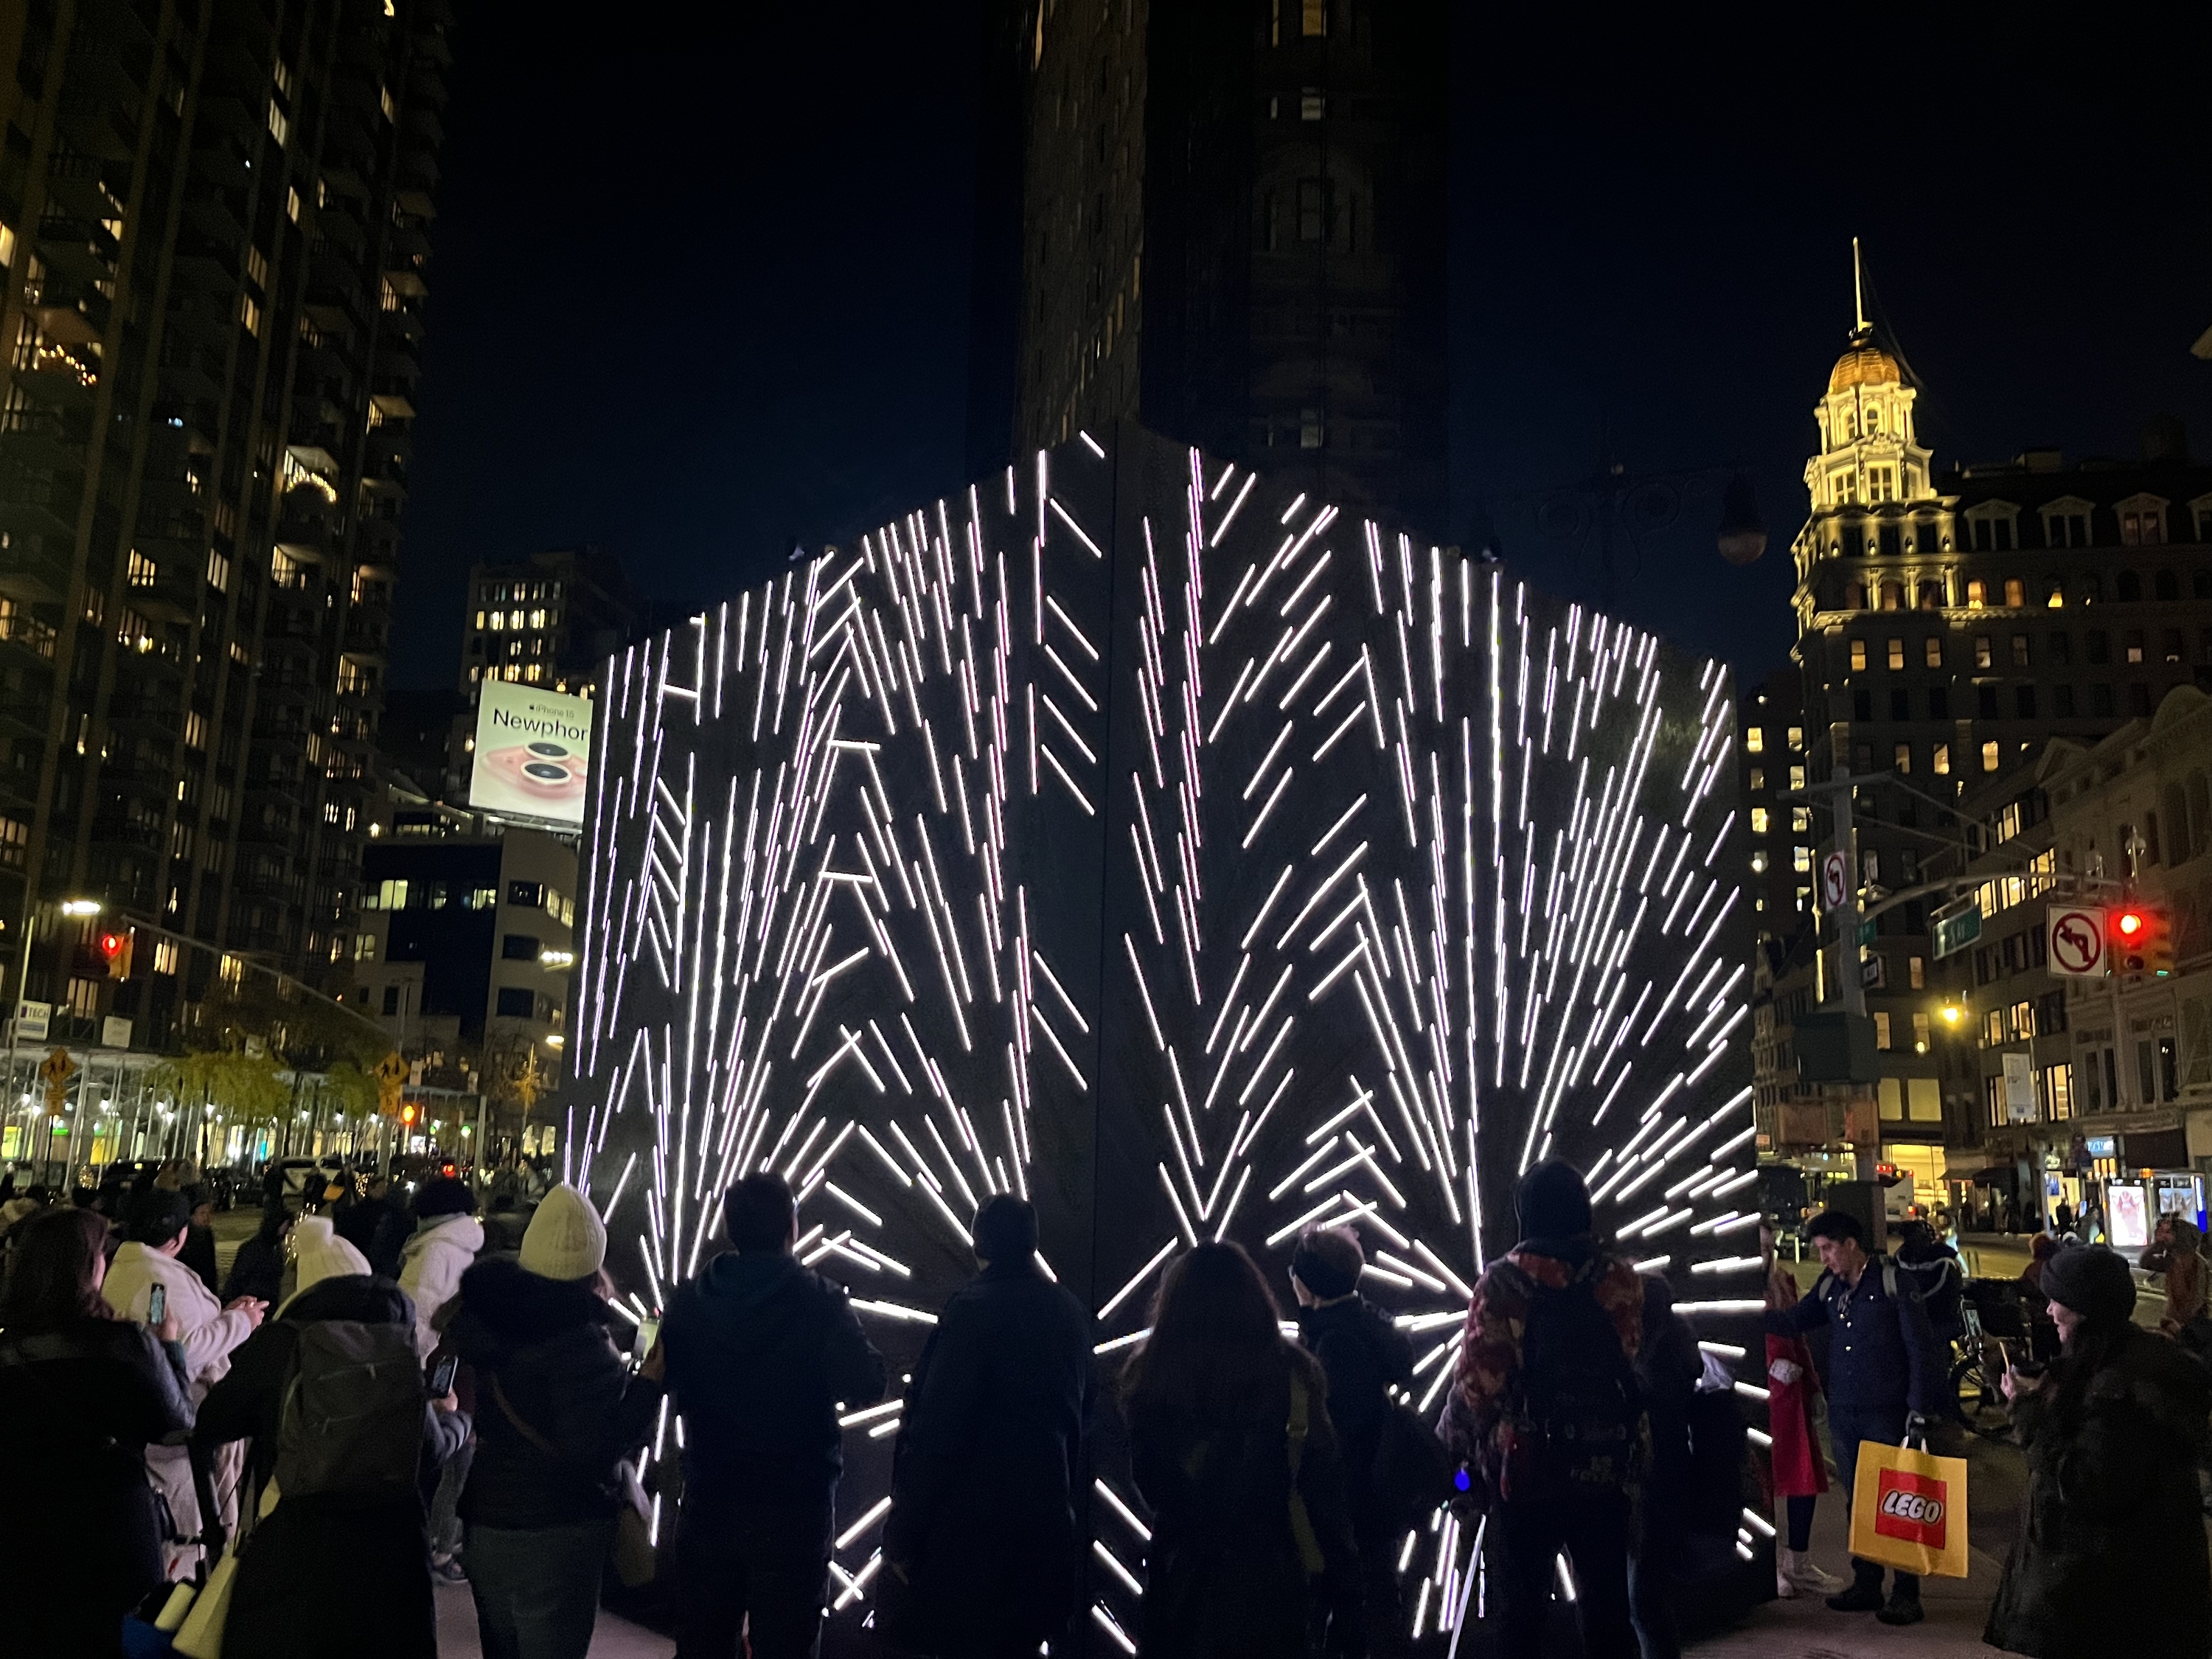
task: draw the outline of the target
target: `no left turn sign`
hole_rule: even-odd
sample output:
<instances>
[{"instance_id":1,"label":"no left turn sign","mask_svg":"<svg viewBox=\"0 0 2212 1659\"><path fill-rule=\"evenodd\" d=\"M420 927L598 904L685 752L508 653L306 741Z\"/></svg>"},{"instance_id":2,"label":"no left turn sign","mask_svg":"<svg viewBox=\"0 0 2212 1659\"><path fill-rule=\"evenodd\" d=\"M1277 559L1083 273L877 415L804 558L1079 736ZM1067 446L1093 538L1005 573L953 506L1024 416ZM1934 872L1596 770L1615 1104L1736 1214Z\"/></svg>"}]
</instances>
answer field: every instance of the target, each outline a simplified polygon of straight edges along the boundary
<instances>
[{"instance_id":1,"label":"no left turn sign","mask_svg":"<svg viewBox=\"0 0 2212 1659\"><path fill-rule=\"evenodd\" d=\"M2053 976L2073 977L2101 975L2106 969L2104 922L2102 910L2051 906L2046 912L2048 967Z\"/></svg>"},{"instance_id":2,"label":"no left turn sign","mask_svg":"<svg viewBox=\"0 0 2212 1659\"><path fill-rule=\"evenodd\" d=\"M1842 908L1849 896L1848 877L1848 861L1844 852L1836 849L1826 854L1822 862L1820 870L1821 896L1824 909L1833 911Z\"/></svg>"}]
</instances>

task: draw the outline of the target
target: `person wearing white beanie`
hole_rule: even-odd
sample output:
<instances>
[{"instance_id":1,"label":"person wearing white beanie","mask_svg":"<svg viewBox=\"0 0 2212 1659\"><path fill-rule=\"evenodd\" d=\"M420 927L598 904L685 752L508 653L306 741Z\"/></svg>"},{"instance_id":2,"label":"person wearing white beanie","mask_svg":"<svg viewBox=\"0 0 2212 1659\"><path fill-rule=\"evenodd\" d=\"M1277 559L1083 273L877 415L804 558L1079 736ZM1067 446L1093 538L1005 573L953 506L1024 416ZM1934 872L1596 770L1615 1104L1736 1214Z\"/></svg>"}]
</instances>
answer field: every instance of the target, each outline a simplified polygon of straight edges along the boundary
<instances>
[{"instance_id":1,"label":"person wearing white beanie","mask_svg":"<svg viewBox=\"0 0 2212 1659\"><path fill-rule=\"evenodd\" d=\"M294 1301L325 1279L349 1275L369 1277L372 1268L355 1244L336 1235L327 1218L315 1216L304 1218L295 1229L295 1289L278 1311L280 1318Z\"/></svg>"},{"instance_id":2,"label":"person wearing white beanie","mask_svg":"<svg viewBox=\"0 0 2212 1659\"><path fill-rule=\"evenodd\" d=\"M588 1196L564 1182L548 1190L514 1255L486 1255L464 1274L447 1339L475 1375L477 1445L461 1502L468 1576L486 1651L554 1658L587 1652L619 1500L617 1462L645 1442L664 1395L657 1360L633 1376L612 1338L627 1334L603 1296L606 1233Z\"/></svg>"},{"instance_id":3,"label":"person wearing white beanie","mask_svg":"<svg viewBox=\"0 0 2212 1659\"><path fill-rule=\"evenodd\" d=\"M522 1269L540 1278L559 1281L583 1279L597 1275L603 1265L607 1245L604 1223L588 1199L568 1183L561 1182L549 1190L527 1226L519 1251Z\"/></svg>"}]
</instances>

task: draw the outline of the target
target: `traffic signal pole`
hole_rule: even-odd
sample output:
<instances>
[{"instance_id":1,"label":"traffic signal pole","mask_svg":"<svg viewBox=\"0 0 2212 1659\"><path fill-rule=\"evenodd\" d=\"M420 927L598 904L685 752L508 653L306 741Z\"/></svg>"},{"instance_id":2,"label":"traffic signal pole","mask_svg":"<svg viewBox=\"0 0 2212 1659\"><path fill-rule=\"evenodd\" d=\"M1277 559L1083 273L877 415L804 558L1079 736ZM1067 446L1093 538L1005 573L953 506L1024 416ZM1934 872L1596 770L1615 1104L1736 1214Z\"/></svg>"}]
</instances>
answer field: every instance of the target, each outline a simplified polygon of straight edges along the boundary
<instances>
[{"instance_id":1,"label":"traffic signal pole","mask_svg":"<svg viewBox=\"0 0 2212 1659\"><path fill-rule=\"evenodd\" d=\"M1828 795L1833 829L1832 852L1842 859L1844 875L1840 895L1830 909L1837 922L1837 1000L1849 1024L1868 1018L1866 991L1862 977L1858 938L1861 923L1860 879L1853 807L1856 787L1887 775L1855 775L1844 766L1822 782L1808 784L1804 792L1808 796ZM1855 1146L1855 1176L1860 1182L1875 1182L1879 1147Z\"/></svg>"}]
</instances>

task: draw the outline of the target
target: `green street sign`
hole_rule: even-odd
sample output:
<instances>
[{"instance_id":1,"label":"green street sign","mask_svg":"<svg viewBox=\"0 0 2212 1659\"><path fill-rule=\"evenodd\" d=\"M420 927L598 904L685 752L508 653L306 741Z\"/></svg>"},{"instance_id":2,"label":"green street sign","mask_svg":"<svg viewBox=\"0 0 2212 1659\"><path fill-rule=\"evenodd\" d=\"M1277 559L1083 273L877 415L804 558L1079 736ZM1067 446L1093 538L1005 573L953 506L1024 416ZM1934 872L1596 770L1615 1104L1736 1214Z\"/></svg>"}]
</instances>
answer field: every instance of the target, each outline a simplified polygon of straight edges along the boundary
<instances>
[{"instance_id":1,"label":"green street sign","mask_svg":"<svg viewBox=\"0 0 2212 1659\"><path fill-rule=\"evenodd\" d=\"M1874 945L1877 936L1875 919L1869 918L1860 922L1857 935L1857 942L1863 947Z\"/></svg>"},{"instance_id":2,"label":"green street sign","mask_svg":"<svg viewBox=\"0 0 2212 1659\"><path fill-rule=\"evenodd\" d=\"M1934 955L1939 960L1960 951L1978 940L1981 936L1983 916L1977 901L1957 912L1936 918L1934 930Z\"/></svg>"}]
</instances>

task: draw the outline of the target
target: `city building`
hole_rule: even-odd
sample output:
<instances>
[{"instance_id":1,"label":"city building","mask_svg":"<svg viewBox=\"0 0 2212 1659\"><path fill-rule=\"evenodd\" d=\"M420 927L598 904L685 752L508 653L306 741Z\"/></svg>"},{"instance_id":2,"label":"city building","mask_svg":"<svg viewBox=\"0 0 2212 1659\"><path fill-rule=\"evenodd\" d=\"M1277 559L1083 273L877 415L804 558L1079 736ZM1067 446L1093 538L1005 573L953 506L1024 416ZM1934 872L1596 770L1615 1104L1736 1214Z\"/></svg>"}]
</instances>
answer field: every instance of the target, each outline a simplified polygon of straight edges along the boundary
<instances>
[{"instance_id":1,"label":"city building","mask_svg":"<svg viewBox=\"0 0 2212 1659\"><path fill-rule=\"evenodd\" d=\"M1019 327L979 329L975 382L974 418L985 428L970 445L980 466L1059 443L1122 417L1293 483L1349 513L1382 511L1425 526L1443 525L1446 509L1445 261L1448 8L1439 0L1377 7L1356 0L1152 5L1143 0L1002 0L988 31L977 266L978 295L1015 298Z\"/></svg>"},{"instance_id":2,"label":"city building","mask_svg":"<svg viewBox=\"0 0 2212 1659\"><path fill-rule=\"evenodd\" d=\"M166 1042L228 952L316 982L343 980L352 936L407 472L449 53L447 0L310 0L277 11L234 0L200 3L0 6L0 50L15 72L0 82L0 335L11 343L0 371L0 1006L27 997L55 1005L55 1036L77 1038L129 1018L140 1043ZM141 927L128 981L112 981L85 950L91 927Z\"/></svg>"},{"instance_id":3,"label":"city building","mask_svg":"<svg viewBox=\"0 0 2212 1659\"><path fill-rule=\"evenodd\" d=\"M1979 1154L1953 1174L1961 1202L1974 1203L1975 1184L2040 1209L2063 1199L2076 1208L2115 1178L2203 1176L2212 1169L2212 697L2185 685L2167 691L2150 717L2136 717L2095 744L2055 738L2030 771L1971 792L1960 807L1981 850L1963 862L1982 921L1978 939L1945 962L1948 1023L1972 1063ZM2171 972L2130 972L2107 951L2103 971L2084 976L2055 973L2050 947L2051 912L2080 910L2103 919L2125 904L2138 904L2171 929ZM2204 1207L2201 1184L2184 1208L2193 1216Z\"/></svg>"},{"instance_id":4,"label":"city building","mask_svg":"<svg viewBox=\"0 0 2212 1659\"><path fill-rule=\"evenodd\" d=\"M345 999L388 1030L396 1051L422 1067L420 1081L483 1095L490 1107L491 1156L500 1138L518 1139L528 1126L529 1108L557 1087L562 1079L577 881L577 855L573 842L545 831L513 825L489 826L479 816L391 788L362 859L364 885L357 928L349 945L353 984Z\"/></svg>"},{"instance_id":5,"label":"city building","mask_svg":"<svg viewBox=\"0 0 2212 1659\"><path fill-rule=\"evenodd\" d=\"M608 658L629 646L646 624L644 601L632 588L615 556L595 546L539 552L515 563L479 563L471 570L459 689L474 702L474 687L484 678L495 678L589 696Z\"/></svg>"},{"instance_id":6,"label":"city building","mask_svg":"<svg viewBox=\"0 0 2212 1659\"><path fill-rule=\"evenodd\" d=\"M1814 414L1820 445L1805 470L1811 510L1793 546L1805 752L1787 761L1813 793L1770 808L1753 854L1770 942L1769 975L1754 1012L1765 1151L1785 1158L1833 1148L1850 1100L1871 1100L1884 1162L1911 1176L1921 1202L1942 1198L1948 1146L1978 1146L1981 1093L1972 1067L1939 1042L1932 914L1954 896L1936 875L1962 840L1960 800L1967 789L2027 777L2051 739L2087 745L2151 711L2171 690L2212 674L2212 467L2191 460L2179 422L2162 416L2148 424L2139 459L2066 461L2055 451L2027 451L2008 464L1941 470L1919 437L1916 397L1898 358L1861 325L1835 365ZM1838 974L1860 976L1872 1030L1873 1074L1820 1082L1807 1077L1793 1022L1838 1002ZM1835 842L1833 778L1869 778L1849 793L1856 864L1849 875L1870 916L1858 939L1840 943L1817 903L1818 866ZM1775 906L1773 872L1787 865L1790 913ZM1752 741L1773 742L1771 728L1747 727L1745 767ZM1823 1103L1820 1112L1779 1113L1789 1102Z\"/></svg>"}]
</instances>

